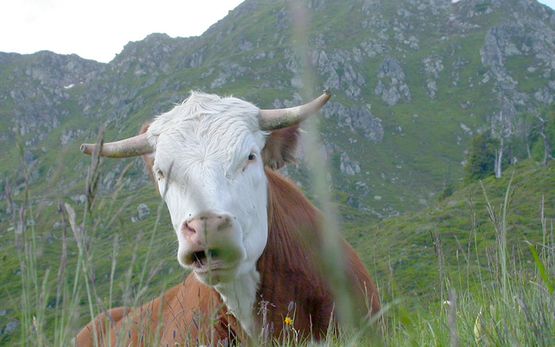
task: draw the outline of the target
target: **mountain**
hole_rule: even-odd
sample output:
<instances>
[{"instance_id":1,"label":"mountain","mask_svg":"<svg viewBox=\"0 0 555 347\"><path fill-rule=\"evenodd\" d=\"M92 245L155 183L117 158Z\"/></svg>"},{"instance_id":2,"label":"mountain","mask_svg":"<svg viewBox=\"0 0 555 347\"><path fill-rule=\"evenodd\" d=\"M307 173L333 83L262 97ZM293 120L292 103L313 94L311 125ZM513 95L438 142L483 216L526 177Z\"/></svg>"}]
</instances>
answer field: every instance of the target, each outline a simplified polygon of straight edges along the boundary
<instances>
[{"instance_id":1,"label":"mountain","mask_svg":"<svg viewBox=\"0 0 555 347\"><path fill-rule=\"evenodd\" d=\"M522 131L525 117L553 103L554 77L554 12L535 1L522 0L500 1L467 0L456 2L435 0L357 1L321 1L307 1L308 62L316 76L312 94L329 87L336 96L323 113L322 132L326 151L333 167L334 182L344 191L353 192L348 204L381 218L425 207L445 184L460 179L466 150L471 136L492 127L504 136L518 136ZM76 144L84 140L90 141L101 124L109 124L108 140L135 133L142 123L184 99L191 89L238 96L264 107L280 106L301 102L302 66L296 47L291 7L284 1L249 0L243 3L199 37L174 40L163 34L154 34L139 42L131 42L110 64L101 64L71 56L60 56L46 51L26 56L7 54L0 55L0 72L3 78L0 87L2 144L12 143L16 137L25 143L26 159L37 159L37 170L47 170L57 153L69 151L79 170L86 165L86 159L78 156ZM12 149L2 153L1 173L5 176L18 164L14 146L5 146Z\"/></svg>"},{"instance_id":2,"label":"mountain","mask_svg":"<svg viewBox=\"0 0 555 347\"><path fill-rule=\"evenodd\" d=\"M59 259L59 201L68 201L83 208L86 175L90 160L78 151L79 143L94 141L100 126L105 124L107 141L136 134L143 122L181 102L192 89L240 97L265 108L286 106L302 102L306 94L316 94L328 87L335 96L323 111L320 123L325 152L331 167L330 177L341 215L352 231L388 218L434 206L440 192L447 186L457 184L463 176L463 165L472 137L488 131L514 145L506 155L512 163L527 158L525 143L533 117L553 107L555 87L555 12L533 0L392 0L307 0L300 2L265 0L247 0L199 37L173 39L164 34L153 34L138 42L131 42L108 64L47 52L25 55L0 53L0 146L0 198L12 200L0 204L0 224L3 228L0 250L5 256L4 293L16 293L20 285L14 279L20 266L14 257L13 230L17 230L18 213L29 195L37 217L26 224L40 226L39 235L45 239L43 253ZM157 209L158 201L138 160L102 160L99 197L105 216L110 214L110 197L123 181L124 189L117 201L121 208L117 223L112 220L98 235L100 248L111 250L111 233L120 232L123 240L134 240L134 230L151 228L155 222L144 220L145 212ZM158 259L175 263L173 254L164 248L174 237L166 232L153 251ZM286 168L286 172L310 192L310 182L304 166ZM176 267L167 267L173 281L181 276ZM349 235L362 246L370 241ZM169 229L167 216L163 215L161 224Z\"/></svg>"}]
</instances>

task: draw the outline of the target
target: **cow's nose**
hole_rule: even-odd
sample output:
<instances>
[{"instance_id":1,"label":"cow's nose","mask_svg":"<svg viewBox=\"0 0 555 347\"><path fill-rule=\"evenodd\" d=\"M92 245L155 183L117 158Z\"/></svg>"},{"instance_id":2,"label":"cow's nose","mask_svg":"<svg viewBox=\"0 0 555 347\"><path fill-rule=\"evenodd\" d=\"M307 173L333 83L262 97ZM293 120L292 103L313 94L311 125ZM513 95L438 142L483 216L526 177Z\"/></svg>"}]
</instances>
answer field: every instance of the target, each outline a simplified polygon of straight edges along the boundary
<instances>
[{"instance_id":1,"label":"cow's nose","mask_svg":"<svg viewBox=\"0 0 555 347\"><path fill-rule=\"evenodd\" d=\"M206 242L210 235L216 232L223 231L231 227L232 221L231 216L225 214L203 213L184 222L183 225L182 230L185 236L193 242L198 244Z\"/></svg>"}]
</instances>

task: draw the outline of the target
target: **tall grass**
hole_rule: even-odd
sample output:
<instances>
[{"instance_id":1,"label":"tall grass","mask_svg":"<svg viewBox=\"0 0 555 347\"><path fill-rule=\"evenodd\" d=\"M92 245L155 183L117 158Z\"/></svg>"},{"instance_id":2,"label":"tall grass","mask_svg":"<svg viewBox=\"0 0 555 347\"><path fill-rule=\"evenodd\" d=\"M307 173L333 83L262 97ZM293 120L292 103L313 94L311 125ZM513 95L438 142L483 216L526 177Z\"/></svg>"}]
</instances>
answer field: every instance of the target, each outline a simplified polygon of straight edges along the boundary
<instances>
[{"instance_id":1,"label":"tall grass","mask_svg":"<svg viewBox=\"0 0 555 347\"><path fill-rule=\"evenodd\" d=\"M483 198L491 227L496 236L495 250L487 250L477 244L475 228L469 231L468 245L461 261L453 265L451 257L446 256L441 233L432 233L436 248L438 277L442 290L424 305L416 309L407 305L405 298L393 295L397 299L385 304L384 316L373 325L380 338L368 340L365 334L346 327L340 328L338 335L329 335L323 343L327 345L442 346L555 346L555 236L552 219L545 216L544 200L540 201L540 241L523 248L508 243L508 231L518 232L518 228L511 228L509 220L513 183L508 183L501 200L491 200L483 184ZM124 169L112 196L95 198L96 190L87 190L89 205L79 207L81 218L70 203L60 203L57 208L57 217L67 225L61 229L56 259L45 261L44 250L45 233L40 224L42 210L37 210L27 179L25 191L16 198L7 190L6 198L13 211L10 222L14 227L13 249L21 271L20 294L11 293L19 302L19 337L1 341L5 344L28 346L68 346L80 327L95 316L111 308L113 304L135 306L151 299L163 291L166 283L155 275L159 266L152 255L163 249L166 253L171 245L156 243L163 207L159 204L154 223L150 229L139 233L133 244L124 247L115 235L108 244L95 239L107 225L117 234L130 225L126 223L117 228L117 214L125 215L125 198L121 196L128 169ZM312 341L300 340L292 329L282 340L266 342L271 345L288 346L314 345ZM118 253L127 250L130 255L118 262ZM395 282L395 278L378 278L378 282ZM472 217L476 213L470 203L467 214ZM137 250L146 244L148 251L140 255ZM91 169L102 173L102 165L93 165ZM23 177L28 177L24 168Z\"/></svg>"},{"instance_id":2,"label":"tall grass","mask_svg":"<svg viewBox=\"0 0 555 347\"><path fill-rule=\"evenodd\" d=\"M445 288L449 294L447 300L442 292L437 301L433 302L407 317L402 307L398 307L386 317L391 332L384 336L384 344L391 346L549 346L555 345L555 298L553 290L555 267L553 260L555 252L553 221L545 218L542 199L541 218L543 241L536 244L529 242L529 252L522 252L523 247L507 244L507 233L511 227L508 223L510 201L512 193L511 178L498 209L490 199L483 184L482 187L486 209L497 240L494 257L488 256L488 250L478 251L479 247L475 237L471 236L472 244L468 244L468 253L462 263L458 263L454 270L447 271L439 234L434 233L433 237L437 250L440 287ZM469 274L468 269L476 260L479 266L472 266L478 273ZM488 258L487 265L479 263L484 257ZM473 248L476 254L473 260L470 253Z\"/></svg>"},{"instance_id":3,"label":"tall grass","mask_svg":"<svg viewBox=\"0 0 555 347\"><path fill-rule=\"evenodd\" d=\"M22 193L15 195L9 180L5 185L6 207L13 212L9 223L15 234L13 245L5 248L14 250L13 254L19 260L20 290L20 301L16 306L19 338L3 334L0 344L28 346L70 346L78 330L86 323L99 314L109 310L114 302L128 306L134 306L143 301L154 276L160 265L150 262L150 249L157 249L154 245L162 210L160 202L154 225L150 230L147 252L138 256L143 262L138 271L135 256L120 267L117 263L119 253L129 254L119 242L118 234L112 237L109 281L97 279L97 268L105 269L104 263L110 254L106 249L110 240L95 240L116 225L118 218L126 216L125 203L115 209L114 203L121 202L120 194L125 183L125 176L129 170L129 165L123 169L112 195L96 199L99 178L102 173L98 152L93 155L86 182L86 203L77 210L70 203L59 202L56 217L43 207L36 209L40 198L32 196L32 188L29 182L28 169L23 158L23 148L21 148L22 168L24 188ZM47 244L48 235L56 233L39 223L50 223L57 219L62 226L58 245L62 250L57 250ZM141 237L137 237L130 247L136 256L138 247L146 248L141 243ZM123 272L127 275L119 275L121 282L115 287L115 274ZM48 254L59 254L59 262L47 257ZM101 143L103 134L101 130L97 143ZM166 285L159 282L157 292Z\"/></svg>"},{"instance_id":4,"label":"tall grass","mask_svg":"<svg viewBox=\"0 0 555 347\"><path fill-rule=\"evenodd\" d=\"M323 240L320 254L326 254L319 259L327 276L335 298L338 319L342 328L348 330L353 328L355 320L353 303L349 295L349 288L345 285L348 283L344 269L345 264L342 255L338 214L333 204L327 175L330 171L325 157L321 150L324 146L319 135L319 124L317 116L305 122L307 131L304 137L305 160L313 187L314 194L322 212ZM289 2L289 10L293 17L293 38L295 54L299 62L299 73L303 83L303 88L299 91L305 100L310 100L314 98L315 84L316 77L310 62L309 39L310 16L305 4L298 2Z\"/></svg>"}]
</instances>

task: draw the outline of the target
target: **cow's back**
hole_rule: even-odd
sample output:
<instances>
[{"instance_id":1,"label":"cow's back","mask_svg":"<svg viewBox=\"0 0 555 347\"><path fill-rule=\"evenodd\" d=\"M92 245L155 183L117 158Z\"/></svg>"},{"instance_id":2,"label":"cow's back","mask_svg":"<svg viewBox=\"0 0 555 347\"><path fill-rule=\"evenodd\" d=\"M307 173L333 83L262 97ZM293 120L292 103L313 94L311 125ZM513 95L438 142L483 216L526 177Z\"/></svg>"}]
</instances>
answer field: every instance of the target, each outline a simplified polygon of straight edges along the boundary
<instances>
[{"instance_id":1,"label":"cow's back","mask_svg":"<svg viewBox=\"0 0 555 347\"><path fill-rule=\"evenodd\" d=\"M94 335L98 336L98 346L138 346L188 344L194 345L207 344L211 341L235 341L240 333L235 320L227 314L224 306L217 292L199 282L191 273L184 282L166 291L163 295L140 307L131 309L122 307L113 309L100 315L79 332L76 338L76 346L81 347L95 346Z\"/></svg>"}]
</instances>

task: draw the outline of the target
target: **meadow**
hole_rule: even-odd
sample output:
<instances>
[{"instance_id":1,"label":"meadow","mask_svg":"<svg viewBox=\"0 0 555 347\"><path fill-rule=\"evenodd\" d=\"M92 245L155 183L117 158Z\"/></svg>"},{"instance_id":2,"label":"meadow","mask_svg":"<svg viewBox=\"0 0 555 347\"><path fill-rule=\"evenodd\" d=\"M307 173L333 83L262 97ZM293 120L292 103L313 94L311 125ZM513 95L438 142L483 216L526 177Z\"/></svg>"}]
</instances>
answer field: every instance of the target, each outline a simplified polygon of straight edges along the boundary
<instances>
[{"instance_id":1,"label":"meadow","mask_svg":"<svg viewBox=\"0 0 555 347\"><path fill-rule=\"evenodd\" d=\"M329 239L337 238L339 230L354 246L379 284L383 303L383 310L363 328L340 324L339 330L322 341L308 341L297 338L293 328L279 339L254 343L281 346L305 346L309 345L352 346L552 346L555 342L555 233L553 223L555 177L553 164L544 167L530 160L508 170L502 179L490 178L464 185L429 209L368 226L358 220L341 222L342 216L353 212L331 202L342 195L316 186L325 183L325 177L314 176L316 196L329 202L316 201L339 229L330 229ZM3 290L10 303L9 310L19 323L16 335L3 335L1 343L5 345L40 346L70 346L75 333L94 316L114 306L135 306L150 300L183 279L185 274L175 260L176 241L163 203L150 185L131 191L125 170L110 194L99 193L104 172L100 160L93 158L86 179L84 199L77 203L66 197L56 206L42 206L28 185L16 199L7 190L5 206L12 211L7 234L3 235L3 260L5 265ZM147 202L153 213L136 223L129 223L138 197ZM330 243L325 251L335 257L341 256ZM348 302L343 293L339 289L337 302ZM325 172L324 168L313 167L314 172ZM54 227L45 227L54 220L59 221ZM327 266L332 267L340 261L330 261Z\"/></svg>"}]
</instances>

